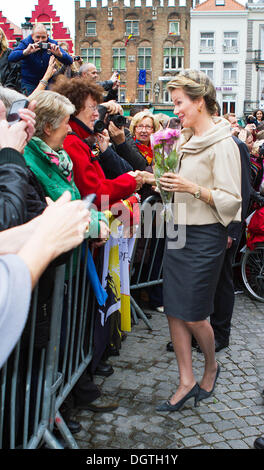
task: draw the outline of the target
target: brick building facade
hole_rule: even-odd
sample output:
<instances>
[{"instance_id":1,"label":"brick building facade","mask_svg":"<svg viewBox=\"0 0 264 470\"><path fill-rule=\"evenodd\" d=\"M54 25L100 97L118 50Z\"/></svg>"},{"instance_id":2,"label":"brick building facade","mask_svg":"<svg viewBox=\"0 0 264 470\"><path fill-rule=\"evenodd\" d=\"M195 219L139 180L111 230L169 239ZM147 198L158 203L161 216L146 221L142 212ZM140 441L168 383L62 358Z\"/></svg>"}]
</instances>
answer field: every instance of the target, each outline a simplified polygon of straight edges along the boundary
<instances>
[{"instance_id":1,"label":"brick building facade","mask_svg":"<svg viewBox=\"0 0 264 470\"><path fill-rule=\"evenodd\" d=\"M151 103L158 109L172 108L170 98L166 90L166 84L179 70L189 67L190 59L190 0L162 0L164 6L160 6L161 2L153 0L151 6L140 5L138 0L130 0L130 6L126 6L121 0L108 0L107 5L103 6L101 0L97 0L96 6L91 5L91 1L86 1L86 7L80 7L80 0L75 0L75 53L82 56L83 60L94 63L100 73L100 80L109 79L114 70L119 70L121 83L119 94L119 101L129 103ZM142 79L139 85L139 75Z\"/></svg>"}]
</instances>

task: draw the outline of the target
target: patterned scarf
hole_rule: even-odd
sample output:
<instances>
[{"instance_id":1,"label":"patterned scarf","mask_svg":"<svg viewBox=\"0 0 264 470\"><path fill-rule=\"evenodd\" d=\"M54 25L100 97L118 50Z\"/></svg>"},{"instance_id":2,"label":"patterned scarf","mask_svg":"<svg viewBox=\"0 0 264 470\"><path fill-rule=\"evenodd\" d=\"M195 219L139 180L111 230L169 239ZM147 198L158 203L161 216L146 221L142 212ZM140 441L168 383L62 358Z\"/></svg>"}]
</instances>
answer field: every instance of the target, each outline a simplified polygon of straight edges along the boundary
<instances>
[{"instance_id":1,"label":"patterned scarf","mask_svg":"<svg viewBox=\"0 0 264 470\"><path fill-rule=\"evenodd\" d=\"M67 153L64 149L62 149L56 152L56 151L52 149L41 139L37 137L33 137L32 139L37 145L42 152L50 159L51 163L55 164L59 169L63 176L70 182L72 181L73 175L72 168L73 170L73 164L70 158Z\"/></svg>"},{"instance_id":2,"label":"patterned scarf","mask_svg":"<svg viewBox=\"0 0 264 470\"><path fill-rule=\"evenodd\" d=\"M134 137L135 142L139 150L143 156L144 156L148 163L148 165L151 165L153 158L153 153L150 145L148 146L144 144L143 144L138 140Z\"/></svg>"},{"instance_id":3,"label":"patterned scarf","mask_svg":"<svg viewBox=\"0 0 264 470\"><path fill-rule=\"evenodd\" d=\"M255 179L258 176L259 172L263 170L263 161L258 158L251 155L250 156L250 162L251 170Z\"/></svg>"}]
</instances>

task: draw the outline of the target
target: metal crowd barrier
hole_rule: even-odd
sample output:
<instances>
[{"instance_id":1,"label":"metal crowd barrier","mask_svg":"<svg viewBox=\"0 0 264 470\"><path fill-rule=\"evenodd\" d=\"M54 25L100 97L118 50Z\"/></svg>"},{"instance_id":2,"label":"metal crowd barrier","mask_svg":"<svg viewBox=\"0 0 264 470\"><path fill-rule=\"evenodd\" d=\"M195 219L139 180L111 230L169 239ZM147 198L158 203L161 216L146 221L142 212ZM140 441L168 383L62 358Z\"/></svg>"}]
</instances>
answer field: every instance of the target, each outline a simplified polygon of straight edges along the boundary
<instances>
[{"instance_id":1,"label":"metal crowd barrier","mask_svg":"<svg viewBox=\"0 0 264 470\"><path fill-rule=\"evenodd\" d=\"M94 323L96 312L98 307L87 270L89 244L86 240L78 249L74 250L66 264L52 267L54 279L49 306L43 303L43 286L40 280L32 295L29 318L21 339L0 371L0 449L35 449L44 446L48 448L59 449L64 448L56 436L61 435L69 448L76 449L78 445L67 426L60 412L61 407L77 382L92 360ZM136 324L139 316L151 330L151 325L145 314L135 299L135 292L142 288L155 286L162 283L162 264L155 263L159 239L165 223L157 224L155 220L157 210L161 207L159 196L152 196L144 201L141 210L141 222L138 228L130 266L131 286L131 309ZM50 321L44 330L39 329L39 304L46 308Z\"/></svg>"},{"instance_id":2,"label":"metal crowd barrier","mask_svg":"<svg viewBox=\"0 0 264 470\"><path fill-rule=\"evenodd\" d=\"M153 287L163 283L162 273L163 261L163 255L165 236L165 225L164 220L161 214L162 206L161 200L159 195L152 195L145 199L141 207L141 220L136 233L136 239L130 265L130 292L131 310L135 324L138 324L138 317L142 319L150 330L152 329L151 323L135 298L135 292L141 289Z\"/></svg>"},{"instance_id":3,"label":"metal crowd barrier","mask_svg":"<svg viewBox=\"0 0 264 470\"><path fill-rule=\"evenodd\" d=\"M66 265L58 266L55 271L51 308L49 335L47 342L40 347L36 346L35 335L38 327L37 318L37 307L40 294L40 282L36 287L32 296L30 319L30 324L26 326L23 335L0 372L0 449L34 449L44 446L50 448L59 449L63 448L53 431L55 427L64 438L69 448L78 448L78 446L58 410L92 359L92 350L93 328L95 312L95 303L87 273L86 267L88 251L88 242L84 242L71 256ZM65 293L65 272L67 281L67 293ZM27 328L28 334L25 339L24 335Z\"/></svg>"}]
</instances>

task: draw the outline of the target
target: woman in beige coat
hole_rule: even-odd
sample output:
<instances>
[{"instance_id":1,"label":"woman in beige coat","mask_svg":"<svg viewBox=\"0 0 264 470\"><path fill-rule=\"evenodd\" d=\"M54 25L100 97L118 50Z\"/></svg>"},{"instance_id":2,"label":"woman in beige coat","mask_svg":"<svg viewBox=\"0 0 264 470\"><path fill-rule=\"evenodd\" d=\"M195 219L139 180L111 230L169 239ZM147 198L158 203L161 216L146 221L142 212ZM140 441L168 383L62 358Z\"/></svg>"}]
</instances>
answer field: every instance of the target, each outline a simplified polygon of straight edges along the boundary
<instances>
[{"instance_id":1,"label":"woman in beige coat","mask_svg":"<svg viewBox=\"0 0 264 470\"><path fill-rule=\"evenodd\" d=\"M213 302L218 279L223 261L227 242L227 225L234 220L240 220L241 193L241 169L239 151L231 136L229 123L221 117L215 117L216 97L215 89L211 81L204 73L186 69L167 84L175 107L174 111L179 117L183 126L179 170L177 174L167 173L160 180L161 186L165 191L174 191L174 234L167 236L164 263L164 307L168 320L171 337L179 369L179 384L175 394L167 401L156 407L157 411L178 411L186 401L193 397L196 405L198 401L209 397L213 392L220 368L215 359L215 347L213 330L207 319L213 311ZM203 377L198 385L193 372L191 342L193 335L204 353L205 363Z\"/></svg>"}]
</instances>

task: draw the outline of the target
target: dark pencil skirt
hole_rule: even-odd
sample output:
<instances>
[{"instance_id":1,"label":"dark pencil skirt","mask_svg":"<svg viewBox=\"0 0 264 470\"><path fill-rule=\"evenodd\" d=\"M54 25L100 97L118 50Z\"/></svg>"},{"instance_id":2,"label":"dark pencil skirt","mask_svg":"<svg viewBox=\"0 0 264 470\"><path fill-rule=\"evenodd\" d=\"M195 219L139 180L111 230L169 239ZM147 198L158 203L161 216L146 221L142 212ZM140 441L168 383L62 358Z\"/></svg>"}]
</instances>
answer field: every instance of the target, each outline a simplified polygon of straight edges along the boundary
<instances>
[{"instance_id":1,"label":"dark pencil skirt","mask_svg":"<svg viewBox=\"0 0 264 470\"><path fill-rule=\"evenodd\" d=\"M163 287L164 309L166 315L188 321L200 321L206 319L209 315L213 313L214 297L220 273L224 259L227 242L227 229L220 223L201 225L202 226L195 225L183 227L179 227L180 237L167 237L164 257L163 272ZM174 226L174 232L175 234L179 226ZM186 227L186 236L183 234Z\"/></svg>"}]
</instances>

